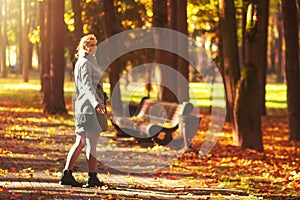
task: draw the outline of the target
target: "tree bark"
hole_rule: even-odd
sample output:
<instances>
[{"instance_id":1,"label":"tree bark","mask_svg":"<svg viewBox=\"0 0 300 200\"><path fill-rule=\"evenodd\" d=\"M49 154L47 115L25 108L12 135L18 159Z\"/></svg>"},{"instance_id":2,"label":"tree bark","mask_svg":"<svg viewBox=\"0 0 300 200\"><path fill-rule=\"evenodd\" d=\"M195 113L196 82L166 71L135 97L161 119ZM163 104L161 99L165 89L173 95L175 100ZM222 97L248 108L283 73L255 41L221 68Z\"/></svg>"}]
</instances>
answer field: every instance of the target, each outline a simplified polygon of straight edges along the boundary
<instances>
[{"instance_id":1,"label":"tree bark","mask_svg":"<svg viewBox=\"0 0 300 200\"><path fill-rule=\"evenodd\" d=\"M0 8L1 14L0 13L1 17L0 24L1 22L0 31L1 40L0 65L1 65L0 67L1 73L3 78L6 78L7 76L6 56L7 40L7 19L6 21L7 9L6 0L2 0Z\"/></svg>"},{"instance_id":2,"label":"tree bark","mask_svg":"<svg viewBox=\"0 0 300 200\"><path fill-rule=\"evenodd\" d=\"M43 91L43 77L45 66L44 68L45 62L45 35L44 33L45 29L45 25L44 21L46 16L45 13L46 9L45 8L45 1L40 1L38 2L39 10L39 19L40 31L40 35L39 52L40 50L39 57L39 63L40 75L41 91Z\"/></svg>"},{"instance_id":3,"label":"tree bark","mask_svg":"<svg viewBox=\"0 0 300 200\"><path fill-rule=\"evenodd\" d=\"M268 64L267 59L268 40L268 36L269 6L269 0L258 1L258 10L259 8L258 15L259 20L258 23L258 29L260 30L258 34L259 38L258 39L260 42L258 47L261 51L259 58L257 59L259 64L259 79L261 95L261 100L260 104L262 113L262 115L266 115L266 102L265 98L266 94L265 85L266 85L267 67Z\"/></svg>"},{"instance_id":4,"label":"tree bark","mask_svg":"<svg viewBox=\"0 0 300 200\"><path fill-rule=\"evenodd\" d=\"M164 101L174 102L178 102L177 97L177 73L167 74L171 72L162 66L164 65L173 68L176 72L177 66L176 56L169 52L160 50L155 48L154 58L154 62L160 65L156 66L155 73L156 78L160 84L158 94L158 99ZM168 0L153 0L153 26L156 27L169 28L174 29L177 25L174 19L176 16L176 1L169 2L169 8L168 5ZM157 41L153 41L157 44L163 42L162 46L168 47L172 47L176 48L176 38L173 38L172 35L165 37L167 38L162 38L162 35L156 35Z\"/></svg>"},{"instance_id":5,"label":"tree bark","mask_svg":"<svg viewBox=\"0 0 300 200\"><path fill-rule=\"evenodd\" d=\"M252 8L252 15L248 22L253 22L246 28L245 58L242 75L237 88L237 94L235 102L234 112L238 135L238 144L243 148L250 148L261 152L264 150L263 147L261 125L261 117L265 111L264 101L265 97L266 69L267 63L267 33L269 0L262 0L257 2L257 4L249 4Z\"/></svg>"},{"instance_id":6,"label":"tree bark","mask_svg":"<svg viewBox=\"0 0 300 200\"><path fill-rule=\"evenodd\" d=\"M51 71L52 83L51 81L52 89L51 93L52 97L52 102L53 108L52 113L68 113L65 107L64 94L64 84L65 64L64 51L65 43L64 39L65 35L64 11L64 1L60 0L50 0L51 8L56 8L51 10L51 14L52 18L51 23L51 30L50 28L51 33L50 38L51 38L50 55Z\"/></svg>"},{"instance_id":7,"label":"tree bark","mask_svg":"<svg viewBox=\"0 0 300 200\"><path fill-rule=\"evenodd\" d=\"M283 39L284 38L283 33L282 16L282 9L280 8L278 13L277 14L277 19L276 17L277 24L278 36L276 40L276 47L277 51L276 52L277 58L275 63L276 65L276 81L279 82L283 82L284 78L283 63L283 53L282 49ZM280 3L278 3L278 7L281 7Z\"/></svg>"},{"instance_id":8,"label":"tree bark","mask_svg":"<svg viewBox=\"0 0 300 200\"><path fill-rule=\"evenodd\" d=\"M43 60L43 73L42 77L43 89L43 98L42 103L44 112L48 112L51 108L51 102L50 104L51 98L51 94L52 90L51 88L50 67L50 33L51 25L50 23L51 19L51 15L50 11L51 9L50 0L44 0L45 16L44 21L44 25L45 27L43 32L41 32L41 35L43 35L41 42L42 44L44 57Z\"/></svg>"},{"instance_id":9,"label":"tree bark","mask_svg":"<svg viewBox=\"0 0 300 200\"><path fill-rule=\"evenodd\" d=\"M3 26L3 14L2 16L3 12L3 4L1 0L0 9L1 12L0 17L0 37L2 40L3 36L2 28ZM0 72L1 72L3 68L2 64L3 65L2 57L4 56L2 54L4 46L2 45L1 44L0 53ZM1 42L2 44L2 41Z\"/></svg>"},{"instance_id":10,"label":"tree bark","mask_svg":"<svg viewBox=\"0 0 300 200\"><path fill-rule=\"evenodd\" d=\"M180 98L181 103L184 101L189 101L189 62L179 56L177 56L177 70L187 81L186 83L182 83L179 78L178 80L177 87L177 94L179 100ZM177 5L177 15L176 19L177 23L177 28L175 29L188 37L188 33L187 14L187 0L178 0L176 1ZM187 56L188 54L188 46L187 42L183 41L177 41L177 48L183 49L185 52Z\"/></svg>"},{"instance_id":11,"label":"tree bark","mask_svg":"<svg viewBox=\"0 0 300 200\"><path fill-rule=\"evenodd\" d=\"M47 105L44 111L50 114L58 114L56 113L64 114L68 113L65 107L64 94L64 78L65 68L64 49L65 45L64 44L65 26L64 21L64 1L58 0L51 0L48 2L50 5L50 14L51 18L50 23L50 75L45 73L45 79L46 83L44 89L48 90L45 96L51 97L48 99L46 99Z\"/></svg>"},{"instance_id":12,"label":"tree bark","mask_svg":"<svg viewBox=\"0 0 300 200\"><path fill-rule=\"evenodd\" d=\"M80 1L76 0L72 0L72 8L74 12L74 16L75 32L74 30L75 34L75 39L78 43L83 34L83 28L82 19L81 21L82 13L81 15L82 9L80 3Z\"/></svg>"},{"instance_id":13,"label":"tree bark","mask_svg":"<svg viewBox=\"0 0 300 200\"><path fill-rule=\"evenodd\" d=\"M222 42L223 66L224 64L223 74L226 92L227 106L228 115L232 126L233 134L234 144L238 145L238 133L236 129L236 126L233 112L234 108L235 90L235 86L240 77L240 72L238 51L237 40L237 34L235 12L234 4L233 0L229 0L227 1L221 0L219 6L220 4L220 23L222 35Z\"/></svg>"},{"instance_id":14,"label":"tree bark","mask_svg":"<svg viewBox=\"0 0 300 200\"><path fill-rule=\"evenodd\" d=\"M81 18L82 18L82 9L80 3L81 1L76 0L72 0L72 8L74 12L74 23L75 27L73 44L71 48L71 60L73 65L73 69L74 69L76 61L75 55L77 46L83 34L83 26Z\"/></svg>"},{"instance_id":15,"label":"tree bark","mask_svg":"<svg viewBox=\"0 0 300 200\"><path fill-rule=\"evenodd\" d=\"M256 150L262 153L263 149L262 137L261 126L261 111L257 110L260 104L259 98L257 98L257 92L258 84L256 80L257 74L256 67L250 64L245 64L243 67L242 77L238 82L236 90L236 96L234 106L234 118L236 126L237 133L236 144L243 148L248 148Z\"/></svg>"},{"instance_id":16,"label":"tree bark","mask_svg":"<svg viewBox=\"0 0 300 200\"><path fill-rule=\"evenodd\" d=\"M300 81L299 58L299 38L298 33L299 29L297 20L297 8L295 0L286 0L282 2L283 21L284 27L284 33L286 44L285 70L286 74L287 84L287 102L288 108L289 130L289 139L295 141L300 141L300 95L299 97L300 89Z\"/></svg>"},{"instance_id":17,"label":"tree bark","mask_svg":"<svg viewBox=\"0 0 300 200\"><path fill-rule=\"evenodd\" d=\"M38 23L38 7L36 3L32 4L29 1L28 8L28 33L30 32L31 28L36 27ZM33 58L34 44L30 42L29 37L28 38L28 72L28 76L29 74L29 73L33 68ZM38 51L37 53L39 53Z\"/></svg>"},{"instance_id":18,"label":"tree bark","mask_svg":"<svg viewBox=\"0 0 300 200\"><path fill-rule=\"evenodd\" d=\"M110 89L111 99L111 103L113 114L114 115L122 115L123 113L123 109L121 99L121 94L119 84L117 84L120 79L120 69L119 64L123 65L123 63L113 62L108 67L109 75ZM109 0L103 0L103 5L105 16L104 14L105 28L105 38L108 38L120 32L120 31L116 29L117 25L117 21L114 10L113 1ZM117 46L118 41L113 41L116 43L115 47L117 48L118 44ZM117 50L115 49L111 49L107 51L112 51ZM122 42L124 41L119 41Z\"/></svg>"},{"instance_id":19,"label":"tree bark","mask_svg":"<svg viewBox=\"0 0 300 200\"><path fill-rule=\"evenodd\" d=\"M278 2L278 12L272 14L273 23L272 25L271 32L270 36L272 39L269 51L270 51L269 58L269 68L268 73L271 73L276 75L276 82L278 83L282 83L284 78L282 70L282 42L283 38L282 29L282 13L281 9L280 2Z\"/></svg>"},{"instance_id":20,"label":"tree bark","mask_svg":"<svg viewBox=\"0 0 300 200\"><path fill-rule=\"evenodd\" d=\"M28 34L29 30L28 13L28 0L24 0L23 3L23 11L22 22L23 20L22 29L22 66L23 80L24 82L28 82L29 78L29 68L30 63L29 58L29 45Z\"/></svg>"},{"instance_id":21,"label":"tree bark","mask_svg":"<svg viewBox=\"0 0 300 200\"><path fill-rule=\"evenodd\" d=\"M16 71L18 74L22 74L22 63L21 63L23 59L22 52L23 52L22 39L23 30L22 29L22 3L21 1L17 1L17 7L19 8L17 24L17 34L16 39L18 44L17 47L18 48L17 55Z\"/></svg>"}]
</instances>

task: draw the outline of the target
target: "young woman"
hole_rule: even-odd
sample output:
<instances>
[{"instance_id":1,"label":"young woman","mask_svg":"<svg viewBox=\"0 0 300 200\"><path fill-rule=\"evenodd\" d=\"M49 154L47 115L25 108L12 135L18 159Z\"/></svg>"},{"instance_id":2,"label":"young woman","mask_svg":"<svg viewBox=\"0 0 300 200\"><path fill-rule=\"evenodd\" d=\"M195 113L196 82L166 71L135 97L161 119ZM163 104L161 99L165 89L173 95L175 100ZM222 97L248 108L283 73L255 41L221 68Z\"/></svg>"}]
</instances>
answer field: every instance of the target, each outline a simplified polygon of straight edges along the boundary
<instances>
[{"instance_id":1,"label":"young woman","mask_svg":"<svg viewBox=\"0 0 300 200\"><path fill-rule=\"evenodd\" d=\"M105 184L98 179L96 171L97 162L96 155L96 146L101 132L107 130L107 123L104 93L102 85L102 79L101 77L102 73L100 69L97 65L95 54L97 49L97 39L92 33L83 37L82 38L77 49L77 57L78 59L75 65L74 72L74 77L76 89L75 112L75 126L76 140L68 154L61 182L62 185L69 185L75 187L80 187L84 185L76 181L72 175L72 171L79 156L83 148L86 147L86 156L88 171L88 179L86 187L102 186Z\"/></svg>"}]
</instances>

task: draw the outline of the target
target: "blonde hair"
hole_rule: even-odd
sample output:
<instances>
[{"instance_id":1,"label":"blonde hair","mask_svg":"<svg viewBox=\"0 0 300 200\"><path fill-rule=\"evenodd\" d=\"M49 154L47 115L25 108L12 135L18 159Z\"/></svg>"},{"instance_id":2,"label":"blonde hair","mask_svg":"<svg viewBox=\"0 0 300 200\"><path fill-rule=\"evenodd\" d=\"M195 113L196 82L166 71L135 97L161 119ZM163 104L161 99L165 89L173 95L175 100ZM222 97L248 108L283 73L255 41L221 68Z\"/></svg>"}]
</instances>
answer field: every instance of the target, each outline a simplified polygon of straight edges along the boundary
<instances>
[{"instance_id":1,"label":"blonde hair","mask_svg":"<svg viewBox=\"0 0 300 200\"><path fill-rule=\"evenodd\" d=\"M80 56L84 56L86 53L86 49L85 51L84 47L88 47L87 46L90 41L94 41L94 39L97 43L97 40L94 34L90 34L83 36L80 41L78 47L77 45L75 57L78 58Z\"/></svg>"}]
</instances>

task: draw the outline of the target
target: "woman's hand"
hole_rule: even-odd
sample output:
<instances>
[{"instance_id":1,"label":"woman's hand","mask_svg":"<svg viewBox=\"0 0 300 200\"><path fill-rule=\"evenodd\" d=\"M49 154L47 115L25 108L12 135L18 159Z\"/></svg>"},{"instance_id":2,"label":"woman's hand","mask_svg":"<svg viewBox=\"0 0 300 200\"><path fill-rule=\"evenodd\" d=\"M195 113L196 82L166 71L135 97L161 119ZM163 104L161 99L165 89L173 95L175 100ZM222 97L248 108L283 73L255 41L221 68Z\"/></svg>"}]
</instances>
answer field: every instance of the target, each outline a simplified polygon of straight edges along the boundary
<instances>
[{"instance_id":1,"label":"woman's hand","mask_svg":"<svg viewBox=\"0 0 300 200\"><path fill-rule=\"evenodd\" d=\"M104 103L99 103L96 107L97 112L101 114L105 114L106 111Z\"/></svg>"}]
</instances>

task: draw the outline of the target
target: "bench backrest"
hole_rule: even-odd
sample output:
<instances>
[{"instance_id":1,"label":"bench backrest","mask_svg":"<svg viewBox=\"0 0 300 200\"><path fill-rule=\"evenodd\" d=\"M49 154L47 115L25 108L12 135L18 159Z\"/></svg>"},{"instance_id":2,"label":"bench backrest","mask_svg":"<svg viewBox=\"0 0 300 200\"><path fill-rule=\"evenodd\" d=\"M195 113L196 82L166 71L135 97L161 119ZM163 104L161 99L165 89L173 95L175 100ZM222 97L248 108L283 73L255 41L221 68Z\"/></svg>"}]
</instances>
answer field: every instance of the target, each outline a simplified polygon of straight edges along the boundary
<instances>
[{"instance_id":1,"label":"bench backrest","mask_svg":"<svg viewBox=\"0 0 300 200\"><path fill-rule=\"evenodd\" d=\"M137 119L138 118L146 118L148 117L155 121L156 119L159 123L161 121L169 123L175 126L179 123L179 115L182 114L183 110L183 105L185 108L187 104L179 104L174 102L170 102L160 101L148 99L144 99L142 102L141 106L136 114Z\"/></svg>"}]
</instances>

